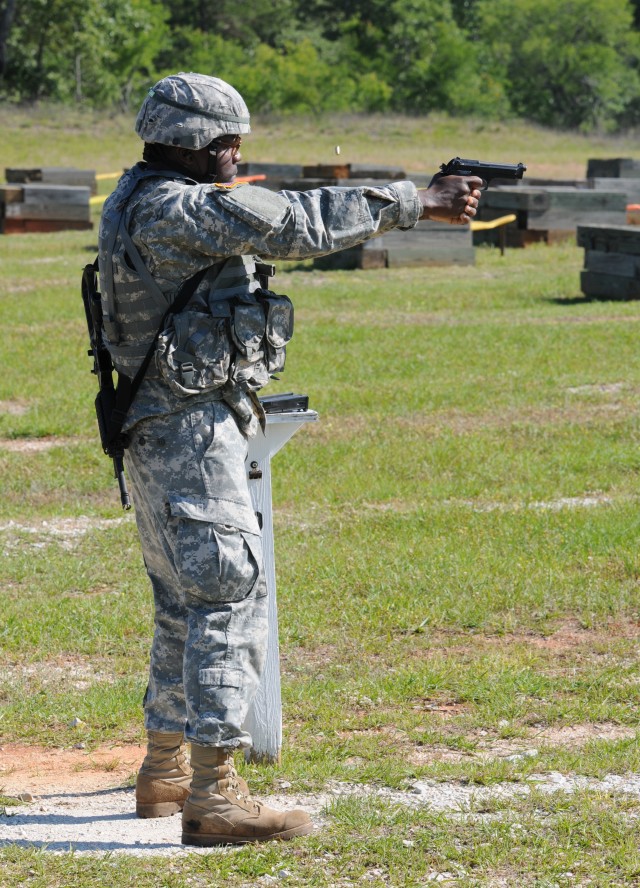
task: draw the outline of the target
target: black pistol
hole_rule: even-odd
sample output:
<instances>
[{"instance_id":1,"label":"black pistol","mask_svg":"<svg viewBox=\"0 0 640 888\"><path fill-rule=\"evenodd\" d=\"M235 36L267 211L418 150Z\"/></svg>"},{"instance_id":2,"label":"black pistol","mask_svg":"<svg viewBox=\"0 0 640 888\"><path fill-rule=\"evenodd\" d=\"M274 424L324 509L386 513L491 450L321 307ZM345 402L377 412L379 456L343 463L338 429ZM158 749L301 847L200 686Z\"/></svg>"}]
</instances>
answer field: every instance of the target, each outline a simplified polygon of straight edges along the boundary
<instances>
[{"instance_id":1,"label":"black pistol","mask_svg":"<svg viewBox=\"0 0 640 888\"><path fill-rule=\"evenodd\" d=\"M521 180L527 168L523 163L513 164L506 164L466 159L455 157L447 163L441 165L439 177L452 175L463 176L476 176L484 180L486 189L493 179Z\"/></svg>"}]
</instances>

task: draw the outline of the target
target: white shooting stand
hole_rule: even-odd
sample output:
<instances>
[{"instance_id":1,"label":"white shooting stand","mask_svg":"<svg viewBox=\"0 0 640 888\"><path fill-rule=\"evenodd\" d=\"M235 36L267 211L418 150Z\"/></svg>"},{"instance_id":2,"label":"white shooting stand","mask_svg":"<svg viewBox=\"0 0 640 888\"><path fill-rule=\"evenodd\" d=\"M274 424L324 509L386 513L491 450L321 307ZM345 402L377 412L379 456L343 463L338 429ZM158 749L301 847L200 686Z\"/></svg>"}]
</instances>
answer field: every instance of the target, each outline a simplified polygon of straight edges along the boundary
<instances>
[{"instance_id":1,"label":"white shooting stand","mask_svg":"<svg viewBox=\"0 0 640 888\"><path fill-rule=\"evenodd\" d=\"M249 442L247 465L249 489L255 511L262 514L263 552L268 598L268 643L265 667L261 682L243 727L252 735L253 745L246 755L247 760L266 762L279 762L282 743L282 718L277 607L271 483L271 459L287 442L303 424L318 420L318 414L311 410L267 414L265 435L260 431Z\"/></svg>"}]
</instances>

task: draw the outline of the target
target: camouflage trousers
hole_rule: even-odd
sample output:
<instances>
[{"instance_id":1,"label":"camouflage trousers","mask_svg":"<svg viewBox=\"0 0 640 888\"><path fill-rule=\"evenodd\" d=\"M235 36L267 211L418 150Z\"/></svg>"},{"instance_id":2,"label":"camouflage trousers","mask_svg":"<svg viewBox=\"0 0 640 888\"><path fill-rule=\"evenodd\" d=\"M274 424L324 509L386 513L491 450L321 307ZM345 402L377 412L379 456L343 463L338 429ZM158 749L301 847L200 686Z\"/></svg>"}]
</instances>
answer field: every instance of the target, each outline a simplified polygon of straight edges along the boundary
<instances>
[{"instance_id":1,"label":"camouflage trousers","mask_svg":"<svg viewBox=\"0 0 640 888\"><path fill-rule=\"evenodd\" d=\"M151 652L149 681L145 702L145 725L148 730L167 732L185 731L187 740L207 746L251 746L251 738L242 726L262 673L267 643L267 593L263 567L261 534L248 489L246 467L247 441L238 428L233 412L220 400L175 414L143 420L133 428L125 458L146 569L152 583L155 605L155 628Z\"/></svg>"}]
</instances>

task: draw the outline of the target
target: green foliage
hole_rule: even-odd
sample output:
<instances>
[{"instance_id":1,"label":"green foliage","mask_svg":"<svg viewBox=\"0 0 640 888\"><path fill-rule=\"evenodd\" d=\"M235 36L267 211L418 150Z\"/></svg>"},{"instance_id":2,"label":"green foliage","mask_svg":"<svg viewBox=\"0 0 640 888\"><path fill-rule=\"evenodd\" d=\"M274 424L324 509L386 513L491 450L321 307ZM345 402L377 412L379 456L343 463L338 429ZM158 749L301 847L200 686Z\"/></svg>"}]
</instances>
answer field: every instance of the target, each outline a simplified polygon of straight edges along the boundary
<instances>
[{"instance_id":1,"label":"green foliage","mask_svg":"<svg viewBox=\"0 0 640 888\"><path fill-rule=\"evenodd\" d=\"M326 41L341 46L341 56L354 71L369 72L389 85L389 107L412 113L423 113L437 109L445 109L453 114L484 113L494 116L502 112L504 104L500 87L492 84L490 76L485 75L478 63L476 48L457 24L450 3L436 0L395 0L391 4L372 0L368 3L355 2L342 4L338 10L330 0L317 0L310 8L310 18L322 23L321 32Z\"/></svg>"},{"instance_id":2,"label":"green foliage","mask_svg":"<svg viewBox=\"0 0 640 888\"><path fill-rule=\"evenodd\" d=\"M450 6L435 0L398 0L393 4L394 20L391 28L389 44L392 48L390 63L397 76L393 97L395 106L407 111L420 113L443 108L455 114L484 113L495 114L502 110L502 89L497 83L490 87L491 77L483 79L477 61L477 53L453 18Z\"/></svg>"},{"instance_id":3,"label":"green foliage","mask_svg":"<svg viewBox=\"0 0 640 888\"><path fill-rule=\"evenodd\" d=\"M514 112L546 125L585 129L614 127L623 117L627 108L640 92L638 69L640 58L639 34L633 29L633 10L628 2L611 4L608 0L575 0L568 2L553 0L478 0L479 35L491 52L493 69L500 68Z\"/></svg>"},{"instance_id":4,"label":"green foliage","mask_svg":"<svg viewBox=\"0 0 640 888\"><path fill-rule=\"evenodd\" d=\"M4 79L4 93L9 99L32 100L46 97L63 101L86 100L96 104L107 104L128 96L137 75L148 73L168 33L164 23L166 12L162 5L154 0L25 0L19 6L7 43L7 66Z\"/></svg>"},{"instance_id":5,"label":"green foliage","mask_svg":"<svg viewBox=\"0 0 640 888\"><path fill-rule=\"evenodd\" d=\"M261 111L282 110L294 112L312 112L318 108L331 107L335 110L356 110L367 111L380 110L385 107L390 94L390 88L373 73L360 75L350 73L346 65L333 65L322 59L319 53L308 39L298 44L287 44L283 52L271 49L263 44L257 48L254 64L239 70L236 79L241 90L254 99L254 103Z\"/></svg>"},{"instance_id":6,"label":"green foliage","mask_svg":"<svg viewBox=\"0 0 640 888\"><path fill-rule=\"evenodd\" d=\"M253 46L259 42L276 45L291 19L296 18L295 0L238 0L218 0L214 3L200 0L170 0L164 4L169 13L169 23L172 28L191 29L215 35L223 39L226 43L231 42L246 47Z\"/></svg>"},{"instance_id":7,"label":"green foliage","mask_svg":"<svg viewBox=\"0 0 640 888\"><path fill-rule=\"evenodd\" d=\"M80 101L100 107L121 102L126 108L142 99L143 88L169 72L197 70L223 77L243 92L252 110L265 112L394 111L422 114L438 110L461 116L476 114L495 119L516 115L553 127L610 130L631 125L640 120L640 43L637 0L612 4L607 0L373 0L255 0L251 4L184 0L24 0L19 4L4 0L0 11L0 96L16 102L50 98L65 102Z\"/></svg>"},{"instance_id":8,"label":"green foliage","mask_svg":"<svg viewBox=\"0 0 640 888\"><path fill-rule=\"evenodd\" d=\"M371 111L384 110L388 105L392 89L373 72L353 73L344 61L333 61L323 57L311 40L306 38L299 42L288 42L277 49L265 43L259 43L250 50L228 42L218 35L181 27L173 34L183 70L214 70L217 76L232 82L255 112L314 113L317 109L330 107L335 111ZM161 73L167 74L175 70L174 65Z\"/></svg>"}]
</instances>

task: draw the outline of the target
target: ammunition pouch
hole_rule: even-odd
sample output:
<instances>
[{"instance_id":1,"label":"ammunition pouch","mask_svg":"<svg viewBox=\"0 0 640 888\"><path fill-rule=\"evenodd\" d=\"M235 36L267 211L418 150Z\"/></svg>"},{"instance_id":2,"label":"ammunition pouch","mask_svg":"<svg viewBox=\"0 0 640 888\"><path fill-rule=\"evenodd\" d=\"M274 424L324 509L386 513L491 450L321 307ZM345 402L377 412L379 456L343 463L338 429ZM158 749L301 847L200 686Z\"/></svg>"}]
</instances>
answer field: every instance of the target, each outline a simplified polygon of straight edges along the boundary
<instances>
[{"instance_id":1,"label":"ammunition pouch","mask_svg":"<svg viewBox=\"0 0 640 888\"><path fill-rule=\"evenodd\" d=\"M221 388L228 382L236 383L243 391L257 391L267 384L271 375L282 370L285 364L286 346L293 334L293 306L289 298L264 289L259 289L250 294L245 294L232 299L209 302L209 312L186 311L169 316L164 329L159 336L156 351L156 365L166 383L178 397L187 397Z\"/></svg>"}]
</instances>

